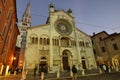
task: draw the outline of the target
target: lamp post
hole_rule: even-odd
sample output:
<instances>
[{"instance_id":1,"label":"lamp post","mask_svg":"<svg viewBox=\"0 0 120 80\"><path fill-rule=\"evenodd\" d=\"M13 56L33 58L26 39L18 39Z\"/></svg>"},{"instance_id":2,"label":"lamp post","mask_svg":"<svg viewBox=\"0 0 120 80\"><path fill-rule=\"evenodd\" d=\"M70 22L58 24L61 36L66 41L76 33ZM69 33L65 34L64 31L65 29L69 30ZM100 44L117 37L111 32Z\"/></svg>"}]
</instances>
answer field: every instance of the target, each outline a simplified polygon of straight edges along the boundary
<instances>
[{"instance_id":1,"label":"lamp post","mask_svg":"<svg viewBox=\"0 0 120 80\"><path fill-rule=\"evenodd\" d=\"M12 61L12 67L15 68L16 66L16 60L15 62L16 58L17 57L13 57L12 59L13 63Z\"/></svg>"},{"instance_id":2,"label":"lamp post","mask_svg":"<svg viewBox=\"0 0 120 80\"><path fill-rule=\"evenodd\" d=\"M11 58L14 60L12 61L16 60L16 57Z\"/></svg>"}]
</instances>

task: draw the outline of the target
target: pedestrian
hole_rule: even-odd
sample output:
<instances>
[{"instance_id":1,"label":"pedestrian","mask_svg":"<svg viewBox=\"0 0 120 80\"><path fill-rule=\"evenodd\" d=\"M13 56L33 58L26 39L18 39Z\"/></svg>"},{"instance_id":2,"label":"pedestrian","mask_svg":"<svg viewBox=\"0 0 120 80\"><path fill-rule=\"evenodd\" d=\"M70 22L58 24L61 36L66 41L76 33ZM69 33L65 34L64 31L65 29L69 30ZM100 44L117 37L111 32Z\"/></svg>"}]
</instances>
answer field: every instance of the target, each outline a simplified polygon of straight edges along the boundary
<instances>
[{"instance_id":1,"label":"pedestrian","mask_svg":"<svg viewBox=\"0 0 120 80\"><path fill-rule=\"evenodd\" d=\"M99 66L100 70L100 73L103 73L104 72L103 65L104 64L100 64Z\"/></svg>"},{"instance_id":2,"label":"pedestrian","mask_svg":"<svg viewBox=\"0 0 120 80\"><path fill-rule=\"evenodd\" d=\"M73 65L72 70L73 76L73 80L77 80L76 79L77 67L76 69L75 65Z\"/></svg>"},{"instance_id":3,"label":"pedestrian","mask_svg":"<svg viewBox=\"0 0 120 80\"><path fill-rule=\"evenodd\" d=\"M103 69L106 74L107 72L107 68L105 64L103 64Z\"/></svg>"},{"instance_id":4,"label":"pedestrian","mask_svg":"<svg viewBox=\"0 0 120 80\"><path fill-rule=\"evenodd\" d=\"M34 71L34 76L36 76L37 66L35 66Z\"/></svg>"},{"instance_id":5,"label":"pedestrian","mask_svg":"<svg viewBox=\"0 0 120 80\"><path fill-rule=\"evenodd\" d=\"M107 64L106 67L106 73L109 73L109 68Z\"/></svg>"}]
</instances>

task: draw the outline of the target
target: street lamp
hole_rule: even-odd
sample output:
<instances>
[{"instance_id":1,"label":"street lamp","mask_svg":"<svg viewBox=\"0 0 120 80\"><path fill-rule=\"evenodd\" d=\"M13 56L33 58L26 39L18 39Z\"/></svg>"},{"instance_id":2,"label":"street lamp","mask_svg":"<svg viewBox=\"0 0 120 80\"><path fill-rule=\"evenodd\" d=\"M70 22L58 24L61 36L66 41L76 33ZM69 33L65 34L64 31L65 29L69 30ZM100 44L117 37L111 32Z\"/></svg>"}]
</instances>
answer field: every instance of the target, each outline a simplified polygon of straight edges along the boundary
<instances>
[{"instance_id":1,"label":"street lamp","mask_svg":"<svg viewBox=\"0 0 120 80\"><path fill-rule=\"evenodd\" d=\"M16 66L16 57L13 57L12 60L12 67L15 68Z\"/></svg>"},{"instance_id":2,"label":"street lamp","mask_svg":"<svg viewBox=\"0 0 120 80\"><path fill-rule=\"evenodd\" d=\"M14 60L16 60L16 57L11 58Z\"/></svg>"}]
</instances>

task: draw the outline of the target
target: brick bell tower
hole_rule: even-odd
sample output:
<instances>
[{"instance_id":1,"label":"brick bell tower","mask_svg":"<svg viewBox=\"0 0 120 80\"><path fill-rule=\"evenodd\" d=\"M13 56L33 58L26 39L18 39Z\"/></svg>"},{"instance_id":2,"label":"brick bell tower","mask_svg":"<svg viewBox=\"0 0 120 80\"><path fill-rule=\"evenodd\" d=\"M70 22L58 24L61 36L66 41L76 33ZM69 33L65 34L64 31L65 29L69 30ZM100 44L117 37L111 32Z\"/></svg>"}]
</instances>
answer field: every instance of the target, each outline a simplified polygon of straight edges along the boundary
<instances>
[{"instance_id":1,"label":"brick bell tower","mask_svg":"<svg viewBox=\"0 0 120 80\"><path fill-rule=\"evenodd\" d=\"M22 16L22 18L19 24L19 28L20 34L18 37L17 41L17 45L16 43L17 47L21 48L20 49L20 53L18 63L18 67L23 67L24 57L26 45L26 40L27 32L27 28L31 27L31 20L30 7L30 0L29 3L28 3L26 8Z\"/></svg>"}]
</instances>

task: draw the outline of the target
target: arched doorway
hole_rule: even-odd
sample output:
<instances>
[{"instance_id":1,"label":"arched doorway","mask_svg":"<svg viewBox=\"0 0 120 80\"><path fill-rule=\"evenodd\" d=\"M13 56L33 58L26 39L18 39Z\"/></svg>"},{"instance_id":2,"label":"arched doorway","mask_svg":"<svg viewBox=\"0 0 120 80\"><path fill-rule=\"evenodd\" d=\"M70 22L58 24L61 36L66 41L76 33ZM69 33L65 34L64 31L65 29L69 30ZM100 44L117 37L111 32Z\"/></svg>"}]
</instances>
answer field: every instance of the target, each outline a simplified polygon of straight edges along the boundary
<instances>
[{"instance_id":1,"label":"arched doorway","mask_svg":"<svg viewBox=\"0 0 120 80\"><path fill-rule=\"evenodd\" d=\"M82 68L85 69L86 69L86 60L83 56L82 58Z\"/></svg>"},{"instance_id":2,"label":"arched doorway","mask_svg":"<svg viewBox=\"0 0 120 80\"><path fill-rule=\"evenodd\" d=\"M69 52L70 53L68 50L64 50L62 54L62 58L63 70L69 70L70 66L69 59L69 54L70 56Z\"/></svg>"},{"instance_id":3,"label":"arched doorway","mask_svg":"<svg viewBox=\"0 0 120 80\"><path fill-rule=\"evenodd\" d=\"M41 57L40 63L39 66L39 73L43 72L47 73L48 71L48 67L46 57Z\"/></svg>"},{"instance_id":4,"label":"arched doorway","mask_svg":"<svg viewBox=\"0 0 120 80\"><path fill-rule=\"evenodd\" d=\"M69 69L68 68L68 54L67 53L63 53L62 56L63 68L65 70Z\"/></svg>"}]
</instances>

